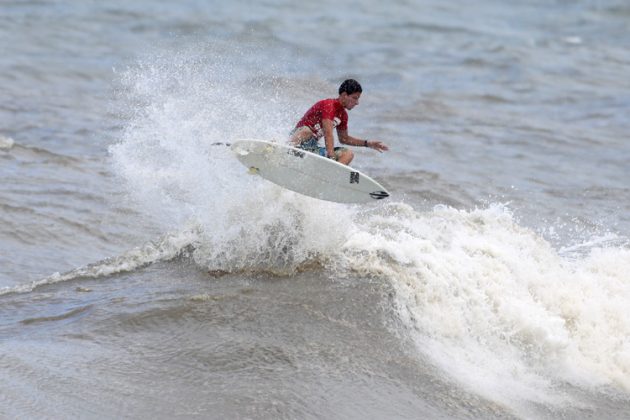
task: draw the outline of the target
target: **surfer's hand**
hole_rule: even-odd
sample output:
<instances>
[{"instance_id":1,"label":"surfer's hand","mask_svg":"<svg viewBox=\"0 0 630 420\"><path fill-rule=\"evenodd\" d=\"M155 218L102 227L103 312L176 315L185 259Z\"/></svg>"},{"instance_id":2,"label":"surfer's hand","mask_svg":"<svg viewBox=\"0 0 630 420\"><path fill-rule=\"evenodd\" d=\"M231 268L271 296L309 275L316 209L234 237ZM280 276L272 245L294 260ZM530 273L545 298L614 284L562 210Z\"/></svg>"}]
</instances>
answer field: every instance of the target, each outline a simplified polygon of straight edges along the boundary
<instances>
[{"instance_id":1,"label":"surfer's hand","mask_svg":"<svg viewBox=\"0 0 630 420\"><path fill-rule=\"evenodd\" d=\"M380 152L381 152L389 150L388 146L385 144L379 141L368 141L368 147L376 150Z\"/></svg>"}]
</instances>

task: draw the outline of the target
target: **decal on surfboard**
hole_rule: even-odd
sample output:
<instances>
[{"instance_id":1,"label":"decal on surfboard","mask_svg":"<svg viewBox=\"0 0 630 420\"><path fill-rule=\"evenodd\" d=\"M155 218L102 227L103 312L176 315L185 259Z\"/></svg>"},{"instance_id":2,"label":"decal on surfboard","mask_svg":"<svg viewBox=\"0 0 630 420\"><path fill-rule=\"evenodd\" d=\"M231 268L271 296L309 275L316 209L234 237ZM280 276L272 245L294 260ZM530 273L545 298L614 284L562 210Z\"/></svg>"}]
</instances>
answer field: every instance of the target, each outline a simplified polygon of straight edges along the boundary
<instances>
[{"instance_id":1,"label":"decal on surfboard","mask_svg":"<svg viewBox=\"0 0 630 420\"><path fill-rule=\"evenodd\" d=\"M371 195L369 196L375 199L383 199L389 197L389 195L387 192L383 191L374 191L376 192L372 192L368 195Z\"/></svg>"},{"instance_id":2,"label":"decal on surfboard","mask_svg":"<svg viewBox=\"0 0 630 420\"><path fill-rule=\"evenodd\" d=\"M299 158L304 158L305 155L304 152L298 151L299 150L289 149L287 152L287 154L295 156Z\"/></svg>"}]
</instances>

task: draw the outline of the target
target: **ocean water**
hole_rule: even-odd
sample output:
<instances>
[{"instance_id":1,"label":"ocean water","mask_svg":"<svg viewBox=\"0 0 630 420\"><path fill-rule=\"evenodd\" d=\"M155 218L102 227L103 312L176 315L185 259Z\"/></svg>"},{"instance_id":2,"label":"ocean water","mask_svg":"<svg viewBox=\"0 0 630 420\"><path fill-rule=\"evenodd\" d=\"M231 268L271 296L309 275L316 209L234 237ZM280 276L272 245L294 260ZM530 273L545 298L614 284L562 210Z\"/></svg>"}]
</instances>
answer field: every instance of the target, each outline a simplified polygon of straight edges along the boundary
<instances>
[{"instance_id":1,"label":"ocean water","mask_svg":"<svg viewBox=\"0 0 630 420\"><path fill-rule=\"evenodd\" d=\"M321 419L510 418L630 418L630 65L630 5L624 0L442 2L413 0L296 3L288 1L77 2L20 0L0 3L0 418L304 418ZM350 111L350 134L386 142L391 151L381 154L357 147L353 165L383 183L393 193L390 199L363 206L333 204L301 196L249 175L226 147L211 144L246 137L283 141L299 117L316 100L335 96L339 83L350 76L359 80L364 89L359 106Z\"/></svg>"}]
</instances>

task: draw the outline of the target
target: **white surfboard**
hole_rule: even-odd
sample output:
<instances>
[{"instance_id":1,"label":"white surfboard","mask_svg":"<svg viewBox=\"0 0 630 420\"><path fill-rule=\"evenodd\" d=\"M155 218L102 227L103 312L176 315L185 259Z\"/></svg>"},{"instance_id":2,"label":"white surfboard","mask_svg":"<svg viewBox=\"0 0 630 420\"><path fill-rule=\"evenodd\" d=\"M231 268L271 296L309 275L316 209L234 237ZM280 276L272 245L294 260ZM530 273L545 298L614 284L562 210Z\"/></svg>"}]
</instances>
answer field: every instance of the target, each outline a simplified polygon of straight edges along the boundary
<instances>
[{"instance_id":1,"label":"white surfboard","mask_svg":"<svg viewBox=\"0 0 630 420\"><path fill-rule=\"evenodd\" d=\"M319 199L341 203L365 203L386 198L390 195L385 188L368 176L355 169L319 155L286 145L267 141L243 139L232 143L231 148L235 153L240 162L248 168L251 173L256 174L280 186L301 194Z\"/></svg>"}]
</instances>

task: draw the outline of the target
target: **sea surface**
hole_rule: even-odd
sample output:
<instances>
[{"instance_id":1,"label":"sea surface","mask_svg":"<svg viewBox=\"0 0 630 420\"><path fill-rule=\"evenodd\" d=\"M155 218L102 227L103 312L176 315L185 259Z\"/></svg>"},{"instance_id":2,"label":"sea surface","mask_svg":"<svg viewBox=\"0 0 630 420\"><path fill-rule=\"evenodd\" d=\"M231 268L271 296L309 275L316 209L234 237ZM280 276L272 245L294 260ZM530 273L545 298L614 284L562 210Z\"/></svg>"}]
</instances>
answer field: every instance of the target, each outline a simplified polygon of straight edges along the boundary
<instances>
[{"instance_id":1,"label":"sea surface","mask_svg":"<svg viewBox=\"0 0 630 420\"><path fill-rule=\"evenodd\" d=\"M409 419L619 419L630 417L630 3L625 0L493 0L287 1L119 1L3 0L0 4L0 418ZM364 87L359 106L350 111L350 135L387 142L389 153L356 148L354 166L387 186L393 197L367 205L342 205L304 197L248 174L227 147L213 144L249 137L283 142L298 119L314 101L334 96L345 78L357 78Z\"/></svg>"}]
</instances>

